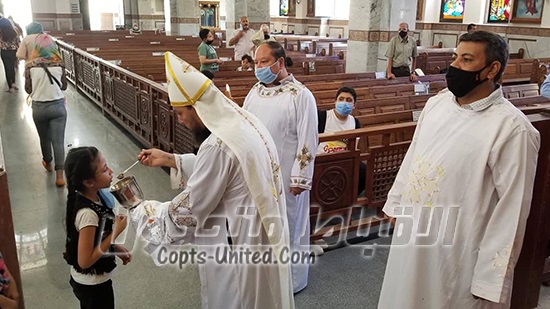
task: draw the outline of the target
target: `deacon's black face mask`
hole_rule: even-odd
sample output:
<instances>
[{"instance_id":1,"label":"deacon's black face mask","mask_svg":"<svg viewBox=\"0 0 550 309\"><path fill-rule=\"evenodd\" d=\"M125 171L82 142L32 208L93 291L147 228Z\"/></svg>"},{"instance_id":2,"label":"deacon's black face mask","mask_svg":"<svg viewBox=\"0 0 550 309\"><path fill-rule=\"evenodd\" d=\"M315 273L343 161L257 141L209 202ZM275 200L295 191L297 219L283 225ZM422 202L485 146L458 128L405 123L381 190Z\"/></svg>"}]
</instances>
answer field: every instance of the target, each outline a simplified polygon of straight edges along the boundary
<instances>
[{"instance_id":1,"label":"deacon's black face mask","mask_svg":"<svg viewBox=\"0 0 550 309\"><path fill-rule=\"evenodd\" d=\"M477 71L467 71L451 66L450 65L446 75L447 85L448 89L458 98L463 97L469 93L475 88L481 84L488 80L488 78L481 80L480 73L491 65L490 64Z\"/></svg>"}]
</instances>

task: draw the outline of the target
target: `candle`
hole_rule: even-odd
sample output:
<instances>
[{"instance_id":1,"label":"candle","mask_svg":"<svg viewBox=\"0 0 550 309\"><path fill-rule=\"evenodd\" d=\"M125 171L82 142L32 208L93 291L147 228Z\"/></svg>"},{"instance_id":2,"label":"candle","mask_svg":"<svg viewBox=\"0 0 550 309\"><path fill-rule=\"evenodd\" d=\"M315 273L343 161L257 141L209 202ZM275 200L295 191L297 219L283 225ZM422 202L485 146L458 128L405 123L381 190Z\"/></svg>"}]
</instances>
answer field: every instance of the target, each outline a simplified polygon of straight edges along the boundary
<instances>
[{"instance_id":1,"label":"candle","mask_svg":"<svg viewBox=\"0 0 550 309\"><path fill-rule=\"evenodd\" d=\"M231 91L229 86L230 85L226 84L226 92L229 97L233 97L231 95Z\"/></svg>"}]
</instances>

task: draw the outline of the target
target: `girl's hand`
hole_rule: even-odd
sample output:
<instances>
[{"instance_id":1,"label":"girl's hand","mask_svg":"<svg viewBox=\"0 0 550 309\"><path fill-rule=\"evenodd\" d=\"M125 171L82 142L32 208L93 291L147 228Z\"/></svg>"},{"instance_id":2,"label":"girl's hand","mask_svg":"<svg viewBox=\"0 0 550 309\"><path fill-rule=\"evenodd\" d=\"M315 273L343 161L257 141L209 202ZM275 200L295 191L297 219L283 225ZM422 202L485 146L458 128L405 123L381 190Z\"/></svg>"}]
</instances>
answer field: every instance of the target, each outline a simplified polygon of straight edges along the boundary
<instances>
[{"instance_id":1,"label":"girl's hand","mask_svg":"<svg viewBox=\"0 0 550 309\"><path fill-rule=\"evenodd\" d=\"M132 256L130 252L124 247L119 245L115 245L114 248L117 256L122 260L124 266L131 262L132 258Z\"/></svg>"},{"instance_id":2,"label":"girl's hand","mask_svg":"<svg viewBox=\"0 0 550 309\"><path fill-rule=\"evenodd\" d=\"M6 290L6 296L11 299L15 301L17 304L17 302L19 298L19 294L17 288L14 284L9 284Z\"/></svg>"},{"instance_id":3,"label":"girl's hand","mask_svg":"<svg viewBox=\"0 0 550 309\"><path fill-rule=\"evenodd\" d=\"M18 307L18 302L15 300L0 294L0 304L2 304L2 308L9 309L17 309Z\"/></svg>"},{"instance_id":4,"label":"girl's hand","mask_svg":"<svg viewBox=\"0 0 550 309\"><path fill-rule=\"evenodd\" d=\"M6 268L7 274L10 280L10 284L7 285L7 287L5 287L5 295L9 298L13 300L17 303L19 299L20 296L18 291L17 286L13 277L11 273Z\"/></svg>"},{"instance_id":5,"label":"girl's hand","mask_svg":"<svg viewBox=\"0 0 550 309\"><path fill-rule=\"evenodd\" d=\"M123 215L116 215L115 217L113 231L113 239L114 239L119 236L126 227L127 225L127 216Z\"/></svg>"}]
</instances>

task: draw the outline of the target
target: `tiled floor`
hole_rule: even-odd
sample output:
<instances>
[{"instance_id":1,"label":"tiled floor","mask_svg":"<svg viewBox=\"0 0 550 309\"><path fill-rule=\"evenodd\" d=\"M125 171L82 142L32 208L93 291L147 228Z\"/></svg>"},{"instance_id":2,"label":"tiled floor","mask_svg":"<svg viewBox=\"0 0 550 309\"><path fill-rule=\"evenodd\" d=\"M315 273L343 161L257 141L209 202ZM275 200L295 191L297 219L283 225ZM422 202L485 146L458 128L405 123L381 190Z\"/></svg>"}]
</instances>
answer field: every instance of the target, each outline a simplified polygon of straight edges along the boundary
<instances>
[{"instance_id":1,"label":"tiled floor","mask_svg":"<svg viewBox=\"0 0 550 309\"><path fill-rule=\"evenodd\" d=\"M46 173L40 163L41 157L37 134L22 90L12 95L0 90L0 126L7 165L12 206L18 245L26 309L39 309L78 308L77 302L68 283L69 269L62 257L65 238L64 225L66 190L54 187L55 175ZM309 287L295 297L297 308L376 308L388 251L380 250L373 259L364 259L360 245L331 251L320 257L311 269ZM200 283L196 267L190 266L182 270L169 267L155 267L148 256L141 252L138 245L133 262L126 266L119 266L113 278L117 308L200 308ZM66 134L66 145L94 145L100 149L115 172L119 172L132 163L141 148L115 125L103 116L98 108L71 88L66 92L69 112ZM177 193L169 189L169 180L165 171L138 166L131 171L138 178L146 197L151 199L168 200ZM550 308L550 288L542 288L539 308ZM4 87L3 75L0 79L0 89ZM127 239L133 239L131 231Z\"/></svg>"}]
</instances>

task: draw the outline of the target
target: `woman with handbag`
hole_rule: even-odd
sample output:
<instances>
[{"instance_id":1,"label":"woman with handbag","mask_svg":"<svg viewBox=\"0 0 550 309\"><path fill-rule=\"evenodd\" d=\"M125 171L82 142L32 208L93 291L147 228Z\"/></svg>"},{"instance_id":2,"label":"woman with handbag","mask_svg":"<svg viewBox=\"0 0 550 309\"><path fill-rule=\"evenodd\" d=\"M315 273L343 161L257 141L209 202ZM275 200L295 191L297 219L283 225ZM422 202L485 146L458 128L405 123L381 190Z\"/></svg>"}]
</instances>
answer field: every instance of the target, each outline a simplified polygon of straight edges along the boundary
<instances>
[{"instance_id":1,"label":"woman with handbag","mask_svg":"<svg viewBox=\"0 0 550 309\"><path fill-rule=\"evenodd\" d=\"M0 18L0 41L1 57L4 67L5 74L8 87L7 93L8 92L12 93L14 90L18 90L15 83L16 73L15 75L16 57L16 52L19 46L19 39L15 30L10 22L7 18Z\"/></svg>"},{"instance_id":2,"label":"woman with handbag","mask_svg":"<svg viewBox=\"0 0 550 309\"><path fill-rule=\"evenodd\" d=\"M56 186L61 187L65 186L64 175L64 162L65 158L64 137L67 118L67 112L65 104L65 97L63 92L67 87L67 81L65 75L65 69L57 46L50 36L42 33L42 26L37 23L31 23L27 28L27 35L17 53L18 57L26 60L25 71L25 90L30 96L32 100L33 117L39 136L43 160L42 164L48 172L56 171ZM55 164L51 165L53 160Z\"/></svg>"}]
</instances>

